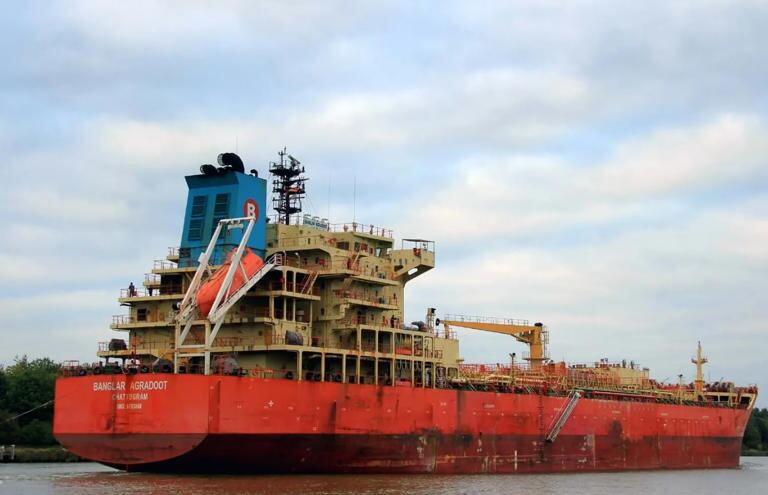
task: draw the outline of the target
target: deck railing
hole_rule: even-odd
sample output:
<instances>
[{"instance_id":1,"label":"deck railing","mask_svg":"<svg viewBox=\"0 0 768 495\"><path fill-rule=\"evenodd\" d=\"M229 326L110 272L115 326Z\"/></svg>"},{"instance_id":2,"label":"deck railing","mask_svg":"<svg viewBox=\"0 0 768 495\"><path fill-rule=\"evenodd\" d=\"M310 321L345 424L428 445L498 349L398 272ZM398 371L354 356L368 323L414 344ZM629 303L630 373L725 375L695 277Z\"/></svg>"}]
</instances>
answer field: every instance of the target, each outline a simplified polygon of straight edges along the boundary
<instances>
[{"instance_id":1,"label":"deck railing","mask_svg":"<svg viewBox=\"0 0 768 495\"><path fill-rule=\"evenodd\" d=\"M174 269L178 268L178 263L167 260L154 260L153 265L153 269L158 269L167 270Z\"/></svg>"},{"instance_id":2,"label":"deck railing","mask_svg":"<svg viewBox=\"0 0 768 495\"><path fill-rule=\"evenodd\" d=\"M378 227L371 224L364 224L356 222L350 222L346 223L329 224L329 232L347 232L367 234L380 237L393 238L393 230L381 227Z\"/></svg>"},{"instance_id":3,"label":"deck railing","mask_svg":"<svg viewBox=\"0 0 768 495\"><path fill-rule=\"evenodd\" d=\"M483 316L459 315L449 314L444 317L445 320L457 321L467 323L482 323L506 325L525 326L530 326L529 320L522 319L489 317Z\"/></svg>"},{"instance_id":4,"label":"deck railing","mask_svg":"<svg viewBox=\"0 0 768 495\"><path fill-rule=\"evenodd\" d=\"M359 300L375 304L390 305L397 306L397 300L396 298L380 295L364 291L342 290L334 290L333 292L335 296L339 298Z\"/></svg>"}]
</instances>

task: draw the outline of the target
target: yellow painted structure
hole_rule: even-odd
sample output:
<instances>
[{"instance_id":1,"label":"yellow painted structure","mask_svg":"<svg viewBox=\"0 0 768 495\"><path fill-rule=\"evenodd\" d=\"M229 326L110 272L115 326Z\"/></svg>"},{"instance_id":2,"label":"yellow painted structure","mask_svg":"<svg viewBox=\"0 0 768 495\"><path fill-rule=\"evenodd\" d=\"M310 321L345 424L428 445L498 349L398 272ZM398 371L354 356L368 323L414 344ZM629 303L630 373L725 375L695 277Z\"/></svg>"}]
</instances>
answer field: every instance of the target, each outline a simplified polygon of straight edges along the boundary
<instances>
[{"instance_id":1,"label":"yellow painted structure","mask_svg":"<svg viewBox=\"0 0 768 495\"><path fill-rule=\"evenodd\" d=\"M478 330L508 335L529 346L529 354L523 358L530 362L532 366L539 366L548 359L546 348L548 341L548 333L545 326L540 323L531 325L525 320L491 318L483 317L472 317L457 315L448 315L445 319L437 320L444 325L447 333L450 333L450 327L458 327Z\"/></svg>"}]
</instances>

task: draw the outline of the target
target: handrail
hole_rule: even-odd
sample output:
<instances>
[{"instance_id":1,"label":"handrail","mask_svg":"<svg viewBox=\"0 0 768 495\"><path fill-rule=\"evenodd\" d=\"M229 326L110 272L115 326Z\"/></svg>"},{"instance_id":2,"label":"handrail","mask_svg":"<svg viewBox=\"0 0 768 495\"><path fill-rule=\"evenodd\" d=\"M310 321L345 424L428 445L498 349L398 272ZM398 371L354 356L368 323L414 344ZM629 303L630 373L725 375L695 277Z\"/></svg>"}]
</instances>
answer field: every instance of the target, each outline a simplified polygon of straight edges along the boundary
<instances>
[{"instance_id":1,"label":"handrail","mask_svg":"<svg viewBox=\"0 0 768 495\"><path fill-rule=\"evenodd\" d=\"M486 323L504 325L526 326L530 326L530 320L510 318L502 318L482 316L447 314L441 320L455 321L467 323Z\"/></svg>"},{"instance_id":2,"label":"handrail","mask_svg":"<svg viewBox=\"0 0 768 495\"><path fill-rule=\"evenodd\" d=\"M163 269L161 270L175 269L179 268L178 263L167 260L154 260L153 269Z\"/></svg>"},{"instance_id":3,"label":"handrail","mask_svg":"<svg viewBox=\"0 0 768 495\"><path fill-rule=\"evenodd\" d=\"M372 235L380 237L393 238L393 231L394 230L375 226L371 224L364 224L357 222L348 222L344 223L329 224L329 232L358 233Z\"/></svg>"},{"instance_id":4,"label":"handrail","mask_svg":"<svg viewBox=\"0 0 768 495\"><path fill-rule=\"evenodd\" d=\"M320 295L320 291L319 287L314 287L308 292L302 292L302 283L297 283L295 288L293 282L286 282L282 283L279 281L271 281L261 285L256 284L256 290L277 291L282 291L291 292L299 294L312 295L316 296Z\"/></svg>"},{"instance_id":5,"label":"handrail","mask_svg":"<svg viewBox=\"0 0 768 495\"><path fill-rule=\"evenodd\" d=\"M183 295L180 284L170 284L168 285L162 285L159 287L154 287L145 289L131 288L131 287L120 289L120 293L119 298L123 299L158 296L162 295L166 296L171 295Z\"/></svg>"},{"instance_id":6,"label":"handrail","mask_svg":"<svg viewBox=\"0 0 768 495\"><path fill-rule=\"evenodd\" d=\"M333 291L334 295L339 298L360 300L376 304L396 305L396 298L372 295L366 292L347 290L338 289Z\"/></svg>"}]
</instances>

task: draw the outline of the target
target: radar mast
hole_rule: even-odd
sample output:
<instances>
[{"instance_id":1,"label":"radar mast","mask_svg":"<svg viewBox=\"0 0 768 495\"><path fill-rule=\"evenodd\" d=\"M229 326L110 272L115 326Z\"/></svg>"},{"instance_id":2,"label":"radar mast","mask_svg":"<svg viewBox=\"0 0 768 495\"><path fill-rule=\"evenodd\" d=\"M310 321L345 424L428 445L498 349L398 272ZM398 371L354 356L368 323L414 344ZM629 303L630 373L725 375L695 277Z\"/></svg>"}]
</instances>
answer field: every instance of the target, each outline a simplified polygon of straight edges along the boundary
<instances>
[{"instance_id":1,"label":"radar mast","mask_svg":"<svg viewBox=\"0 0 768 495\"><path fill-rule=\"evenodd\" d=\"M305 171L300 161L287 153L286 148L279 152L279 162L270 162L269 172L274 176L272 205L277 214L277 223L289 225L291 216L302 212L302 201L305 196L305 182L309 179L303 176Z\"/></svg>"}]
</instances>

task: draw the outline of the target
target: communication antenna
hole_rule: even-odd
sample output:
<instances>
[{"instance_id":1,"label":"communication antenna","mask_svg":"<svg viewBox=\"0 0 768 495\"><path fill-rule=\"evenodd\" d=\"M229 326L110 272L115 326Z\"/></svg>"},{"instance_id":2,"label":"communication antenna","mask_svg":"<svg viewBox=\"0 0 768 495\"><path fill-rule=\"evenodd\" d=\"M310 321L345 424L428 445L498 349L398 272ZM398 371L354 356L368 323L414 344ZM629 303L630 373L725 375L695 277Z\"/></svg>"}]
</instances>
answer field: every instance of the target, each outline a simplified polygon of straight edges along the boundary
<instances>
[{"instance_id":1,"label":"communication antenna","mask_svg":"<svg viewBox=\"0 0 768 495\"><path fill-rule=\"evenodd\" d=\"M353 223L356 223L356 175L354 175L353 182Z\"/></svg>"},{"instance_id":2,"label":"communication antenna","mask_svg":"<svg viewBox=\"0 0 768 495\"><path fill-rule=\"evenodd\" d=\"M287 153L286 148L279 152L279 162L270 162L269 172L276 177L273 181L273 196L272 200L273 208L278 214L277 223L289 225L292 215L300 213L303 207L302 202L306 194L305 182L309 179L303 176L305 170L300 161Z\"/></svg>"}]
</instances>

